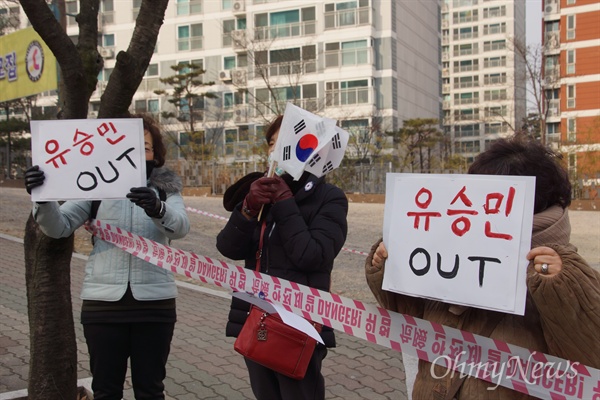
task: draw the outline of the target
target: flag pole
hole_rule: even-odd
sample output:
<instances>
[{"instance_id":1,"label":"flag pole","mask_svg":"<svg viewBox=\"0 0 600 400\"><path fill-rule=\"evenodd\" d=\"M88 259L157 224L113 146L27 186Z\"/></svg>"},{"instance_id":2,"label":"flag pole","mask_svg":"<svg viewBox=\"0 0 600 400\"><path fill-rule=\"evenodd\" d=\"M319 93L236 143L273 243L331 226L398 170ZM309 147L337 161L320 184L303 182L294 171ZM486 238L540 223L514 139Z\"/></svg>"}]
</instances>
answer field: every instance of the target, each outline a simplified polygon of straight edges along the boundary
<instances>
[{"instance_id":1,"label":"flag pole","mask_svg":"<svg viewBox=\"0 0 600 400\"><path fill-rule=\"evenodd\" d=\"M276 161L274 160L272 160L270 164L269 169L267 175L267 177L273 177L274 174L276 169L275 167ZM260 221L262 213L264 208L264 203L261 207L261 208L258 215L257 220Z\"/></svg>"}]
</instances>

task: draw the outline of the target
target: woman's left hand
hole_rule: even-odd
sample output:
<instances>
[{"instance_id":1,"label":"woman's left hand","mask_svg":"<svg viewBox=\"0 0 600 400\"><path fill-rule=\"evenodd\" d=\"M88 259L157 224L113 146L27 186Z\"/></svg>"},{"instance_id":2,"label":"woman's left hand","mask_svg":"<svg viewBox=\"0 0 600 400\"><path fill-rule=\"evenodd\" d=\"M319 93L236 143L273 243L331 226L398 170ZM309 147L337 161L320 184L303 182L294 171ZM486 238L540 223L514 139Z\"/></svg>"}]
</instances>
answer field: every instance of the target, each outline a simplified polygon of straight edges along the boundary
<instances>
[{"instance_id":1,"label":"woman's left hand","mask_svg":"<svg viewBox=\"0 0 600 400\"><path fill-rule=\"evenodd\" d=\"M536 272L545 277L551 277L556 275L562 271L562 260L559 254L552 248L544 246L541 246L531 249L526 258L531 261Z\"/></svg>"}]
</instances>

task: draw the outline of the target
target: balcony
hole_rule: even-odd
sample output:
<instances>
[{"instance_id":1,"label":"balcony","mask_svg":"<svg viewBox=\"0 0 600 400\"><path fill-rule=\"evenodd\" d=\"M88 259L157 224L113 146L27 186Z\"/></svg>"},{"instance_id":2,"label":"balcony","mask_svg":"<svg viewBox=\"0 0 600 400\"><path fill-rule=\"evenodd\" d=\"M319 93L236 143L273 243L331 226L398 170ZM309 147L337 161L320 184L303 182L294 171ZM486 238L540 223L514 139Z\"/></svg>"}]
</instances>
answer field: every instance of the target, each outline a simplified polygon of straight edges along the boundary
<instances>
[{"instance_id":1,"label":"balcony","mask_svg":"<svg viewBox=\"0 0 600 400\"><path fill-rule=\"evenodd\" d=\"M324 16L325 26L325 30L340 28L352 27L370 24L370 7L361 7L353 9L325 12Z\"/></svg>"},{"instance_id":2,"label":"balcony","mask_svg":"<svg viewBox=\"0 0 600 400\"><path fill-rule=\"evenodd\" d=\"M553 32L551 33L547 33L544 38L544 48L547 53L556 53L560 52L560 34L557 32Z\"/></svg>"},{"instance_id":3,"label":"balcony","mask_svg":"<svg viewBox=\"0 0 600 400\"><path fill-rule=\"evenodd\" d=\"M266 78L278 76L294 76L302 74L315 73L316 71L316 60L308 60L306 61L296 61L280 63L275 63L257 66L256 67L256 76L259 77Z\"/></svg>"},{"instance_id":4,"label":"balcony","mask_svg":"<svg viewBox=\"0 0 600 400\"><path fill-rule=\"evenodd\" d=\"M335 90L327 90L325 95L326 107L351 106L362 104L366 105L371 103L371 97L372 88L368 87L358 87L358 88Z\"/></svg>"},{"instance_id":5,"label":"balcony","mask_svg":"<svg viewBox=\"0 0 600 400\"><path fill-rule=\"evenodd\" d=\"M316 32L316 21L308 21L306 22L293 23L287 24L283 24L260 27L255 27L254 35L254 39L260 41L271 40L279 38L307 36L314 35Z\"/></svg>"},{"instance_id":6,"label":"balcony","mask_svg":"<svg viewBox=\"0 0 600 400\"><path fill-rule=\"evenodd\" d=\"M330 51L325 51L325 68L331 68L372 64L372 48L355 48L353 49L349 49Z\"/></svg>"}]
</instances>

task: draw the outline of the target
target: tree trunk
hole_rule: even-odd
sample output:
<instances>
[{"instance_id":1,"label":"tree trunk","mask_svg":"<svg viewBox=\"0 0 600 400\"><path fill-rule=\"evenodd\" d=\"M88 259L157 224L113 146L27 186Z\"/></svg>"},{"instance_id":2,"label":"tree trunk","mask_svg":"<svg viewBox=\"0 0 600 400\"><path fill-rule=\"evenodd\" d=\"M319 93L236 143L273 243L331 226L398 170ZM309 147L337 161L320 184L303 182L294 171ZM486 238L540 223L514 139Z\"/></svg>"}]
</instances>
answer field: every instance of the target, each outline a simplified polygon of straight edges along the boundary
<instances>
[{"instance_id":1,"label":"tree trunk","mask_svg":"<svg viewBox=\"0 0 600 400\"><path fill-rule=\"evenodd\" d=\"M70 264L74 241L74 236L62 239L52 239L43 234L31 214L26 225L24 241L25 255L25 266L30 334L30 353L28 395L29 400L45 399L77 399L77 356L70 287Z\"/></svg>"}]
</instances>

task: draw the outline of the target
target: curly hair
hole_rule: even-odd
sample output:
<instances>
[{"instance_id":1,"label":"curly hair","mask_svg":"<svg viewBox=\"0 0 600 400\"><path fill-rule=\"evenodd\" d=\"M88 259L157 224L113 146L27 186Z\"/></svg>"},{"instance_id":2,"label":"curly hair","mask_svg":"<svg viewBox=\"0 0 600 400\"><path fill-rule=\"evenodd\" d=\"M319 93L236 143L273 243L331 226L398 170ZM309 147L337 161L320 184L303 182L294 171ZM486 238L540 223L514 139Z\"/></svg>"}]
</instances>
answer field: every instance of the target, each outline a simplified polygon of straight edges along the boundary
<instances>
[{"instance_id":1,"label":"curly hair","mask_svg":"<svg viewBox=\"0 0 600 400\"><path fill-rule=\"evenodd\" d=\"M131 114L130 117L133 118L140 118L143 120L143 124L144 130L149 132L153 140L154 159L156 163L156 167L161 167L165 164L167 151L165 144L164 144L159 124L151 115L147 114L140 113L138 114Z\"/></svg>"},{"instance_id":2,"label":"curly hair","mask_svg":"<svg viewBox=\"0 0 600 400\"><path fill-rule=\"evenodd\" d=\"M559 205L564 208L568 207L571 202L571 185L567 171L561 162L562 155L546 147L534 139L520 134L509 138L500 139L492 143L488 150L478 155L468 170L468 174L527 176L536 176L535 190L534 213L538 213L554 205Z\"/></svg>"}]
</instances>

